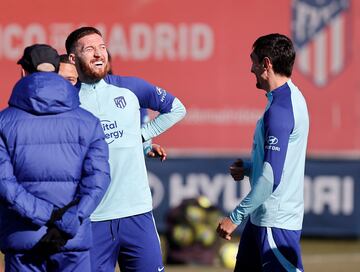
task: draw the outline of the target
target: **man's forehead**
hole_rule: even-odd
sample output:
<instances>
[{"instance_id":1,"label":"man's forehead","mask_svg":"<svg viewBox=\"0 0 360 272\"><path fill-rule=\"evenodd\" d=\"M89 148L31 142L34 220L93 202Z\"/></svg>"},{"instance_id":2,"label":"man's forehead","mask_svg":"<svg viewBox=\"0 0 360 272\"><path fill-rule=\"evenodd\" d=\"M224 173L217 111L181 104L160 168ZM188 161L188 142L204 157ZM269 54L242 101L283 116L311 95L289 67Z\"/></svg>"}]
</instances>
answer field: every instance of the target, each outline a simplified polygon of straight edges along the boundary
<instances>
[{"instance_id":1,"label":"man's forehead","mask_svg":"<svg viewBox=\"0 0 360 272\"><path fill-rule=\"evenodd\" d=\"M59 70L75 70L76 72L76 68L74 64L70 63L60 63L60 67Z\"/></svg>"},{"instance_id":2,"label":"man's forehead","mask_svg":"<svg viewBox=\"0 0 360 272\"><path fill-rule=\"evenodd\" d=\"M93 45L97 45L104 44L104 42L103 38L99 35L95 33L94 34L90 34L83 37L78 40L78 45L84 47L84 46Z\"/></svg>"},{"instance_id":3,"label":"man's forehead","mask_svg":"<svg viewBox=\"0 0 360 272\"><path fill-rule=\"evenodd\" d=\"M251 60L256 61L254 62L258 61L258 57L257 56L254 52L253 50L250 55Z\"/></svg>"}]
</instances>

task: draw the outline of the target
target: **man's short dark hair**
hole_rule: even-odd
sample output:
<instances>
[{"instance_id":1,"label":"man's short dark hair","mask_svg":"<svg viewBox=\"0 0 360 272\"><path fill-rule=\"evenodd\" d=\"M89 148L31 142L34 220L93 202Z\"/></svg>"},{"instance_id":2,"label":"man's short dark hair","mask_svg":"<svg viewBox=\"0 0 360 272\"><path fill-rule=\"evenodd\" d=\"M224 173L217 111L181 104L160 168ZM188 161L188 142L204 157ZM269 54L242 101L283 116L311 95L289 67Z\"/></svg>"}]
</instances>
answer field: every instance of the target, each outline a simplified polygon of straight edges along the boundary
<instances>
[{"instance_id":1,"label":"man's short dark hair","mask_svg":"<svg viewBox=\"0 0 360 272\"><path fill-rule=\"evenodd\" d=\"M73 64L70 62L69 55L65 54L62 54L61 56L60 54L60 63L64 63Z\"/></svg>"},{"instance_id":2,"label":"man's short dark hair","mask_svg":"<svg viewBox=\"0 0 360 272\"><path fill-rule=\"evenodd\" d=\"M22 56L17 63L21 65L23 69L29 73L44 71L51 71L58 72L60 63L60 58L58 53L55 49L50 46L46 44L33 44L33 45L26 47ZM53 66L53 71L49 65L49 69L44 69L46 70L41 69L41 64L49 64Z\"/></svg>"},{"instance_id":3,"label":"man's short dark hair","mask_svg":"<svg viewBox=\"0 0 360 272\"><path fill-rule=\"evenodd\" d=\"M68 56L69 54L74 52L77 41L83 37L92 34L97 34L101 36L102 36L101 32L97 29L93 27L87 26L86 27L82 27L77 29L70 33L66 40L65 45Z\"/></svg>"},{"instance_id":4,"label":"man's short dark hair","mask_svg":"<svg viewBox=\"0 0 360 272\"><path fill-rule=\"evenodd\" d=\"M253 50L254 54L258 57L259 62L263 61L264 57L268 57L272 63L274 72L285 76L290 77L292 73L293 66L295 61L296 53L291 39L284 35L276 33L271 34L259 37L253 44Z\"/></svg>"}]
</instances>

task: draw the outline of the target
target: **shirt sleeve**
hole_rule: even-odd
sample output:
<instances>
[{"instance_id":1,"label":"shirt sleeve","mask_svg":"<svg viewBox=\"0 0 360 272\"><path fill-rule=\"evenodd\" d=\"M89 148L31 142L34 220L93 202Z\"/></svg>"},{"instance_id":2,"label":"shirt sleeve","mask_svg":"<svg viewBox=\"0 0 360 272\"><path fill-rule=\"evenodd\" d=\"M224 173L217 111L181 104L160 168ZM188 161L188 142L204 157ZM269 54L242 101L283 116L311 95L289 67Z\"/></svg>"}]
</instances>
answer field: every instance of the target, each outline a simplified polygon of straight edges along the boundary
<instances>
[{"instance_id":1,"label":"shirt sleeve","mask_svg":"<svg viewBox=\"0 0 360 272\"><path fill-rule=\"evenodd\" d=\"M184 106L180 101L180 100L168 92L164 89L154 85L142 79L134 77L128 77L112 76L108 75L105 79L108 83L131 90L137 97L139 102L140 108L146 109L150 109L159 113L159 115L152 120L142 126L142 135L145 141L147 141L165 131L183 118L186 114L186 110Z\"/></svg>"},{"instance_id":2,"label":"shirt sleeve","mask_svg":"<svg viewBox=\"0 0 360 272\"><path fill-rule=\"evenodd\" d=\"M15 211L21 216L29 219L35 224L40 226L45 225L50 218L54 207L52 204L42 199L35 196L27 191L17 180L14 174L13 167L10 157L2 137L0 137L0 198L7 208L11 209Z\"/></svg>"},{"instance_id":3,"label":"shirt sleeve","mask_svg":"<svg viewBox=\"0 0 360 272\"><path fill-rule=\"evenodd\" d=\"M251 191L233 211L230 215L232 222L239 225L246 217L267 200L280 183L290 136L294 124L292 112L286 108L278 106L274 106L267 111L264 115L264 160L262 173L257 180L253 181Z\"/></svg>"},{"instance_id":4,"label":"shirt sleeve","mask_svg":"<svg viewBox=\"0 0 360 272\"><path fill-rule=\"evenodd\" d=\"M264 127L265 131L264 144L264 161L268 163L272 169L273 175L270 179L273 180L273 192L280 183L285 161L289 141L294 125L294 120L293 115L292 108L287 108L279 105L271 107L264 115Z\"/></svg>"},{"instance_id":5,"label":"shirt sleeve","mask_svg":"<svg viewBox=\"0 0 360 272\"><path fill-rule=\"evenodd\" d=\"M172 104L171 111L167 113L164 113L160 114L142 127L142 134L144 138L146 141L153 138L154 137L159 135L181 120L186 114L186 110L183 104L176 98L175 97Z\"/></svg>"}]
</instances>

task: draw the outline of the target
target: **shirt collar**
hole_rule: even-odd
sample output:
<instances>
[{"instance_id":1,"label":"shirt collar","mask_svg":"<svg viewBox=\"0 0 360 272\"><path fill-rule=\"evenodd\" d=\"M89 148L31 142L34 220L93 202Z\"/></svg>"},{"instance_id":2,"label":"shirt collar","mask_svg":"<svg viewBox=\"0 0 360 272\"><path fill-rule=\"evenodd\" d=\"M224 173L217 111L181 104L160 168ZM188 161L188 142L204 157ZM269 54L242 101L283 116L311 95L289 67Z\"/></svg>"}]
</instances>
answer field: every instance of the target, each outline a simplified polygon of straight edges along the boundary
<instances>
[{"instance_id":1,"label":"shirt collar","mask_svg":"<svg viewBox=\"0 0 360 272\"><path fill-rule=\"evenodd\" d=\"M86 90L91 91L89 90L94 90L105 87L107 84L104 79L101 79L99 82L91 84L83 83L82 81L81 85L81 89L83 90Z\"/></svg>"},{"instance_id":2,"label":"shirt collar","mask_svg":"<svg viewBox=\"0 0 360 272\"><path fill-rule=\"evenodd\" d=\"M270 100L272 100L274 95L275 96L280 95L282 89L289 85L290 83L291 85L291 79L289 79L286 83L271 91L267 93L266 94L267 98Z\"/></svg>"}]
</instances>

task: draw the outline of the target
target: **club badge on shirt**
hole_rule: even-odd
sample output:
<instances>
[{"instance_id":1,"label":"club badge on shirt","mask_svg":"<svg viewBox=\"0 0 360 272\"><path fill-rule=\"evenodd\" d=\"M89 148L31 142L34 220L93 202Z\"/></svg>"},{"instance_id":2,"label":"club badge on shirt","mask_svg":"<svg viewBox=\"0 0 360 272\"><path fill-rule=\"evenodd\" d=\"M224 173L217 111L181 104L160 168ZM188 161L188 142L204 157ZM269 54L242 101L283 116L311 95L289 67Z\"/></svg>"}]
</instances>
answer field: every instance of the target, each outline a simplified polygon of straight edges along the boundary
<instances>
[{"instance_id":1,"label":"club badge on shirt","mask_svg":"<svg viewBox=\"0 0 360 272\"><path fill-rule=\"evenodd\" d=\"M115 105L119 108L125 108L126 104L126 100L125 100L124 96L120 96L115 98L114 99Z\"/></svg>"}]
</instances>

